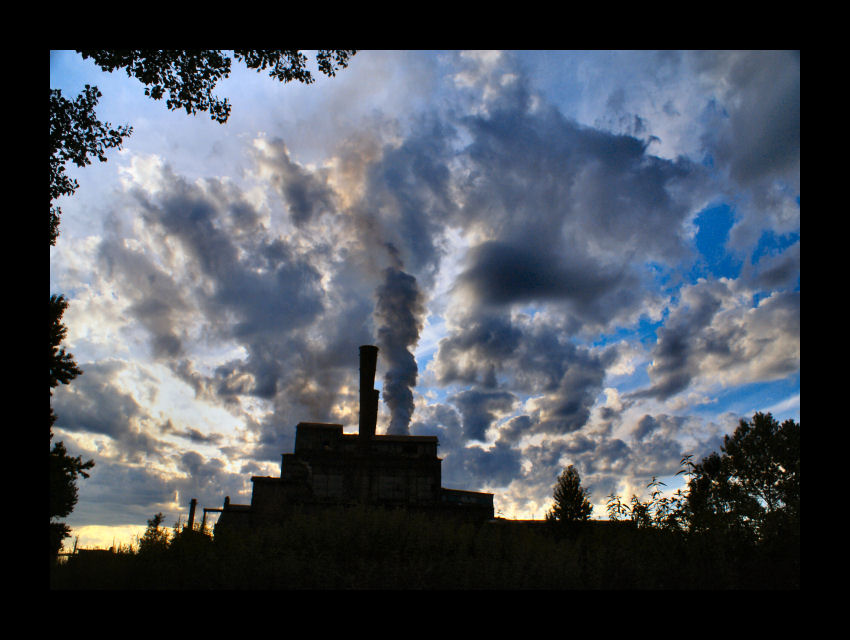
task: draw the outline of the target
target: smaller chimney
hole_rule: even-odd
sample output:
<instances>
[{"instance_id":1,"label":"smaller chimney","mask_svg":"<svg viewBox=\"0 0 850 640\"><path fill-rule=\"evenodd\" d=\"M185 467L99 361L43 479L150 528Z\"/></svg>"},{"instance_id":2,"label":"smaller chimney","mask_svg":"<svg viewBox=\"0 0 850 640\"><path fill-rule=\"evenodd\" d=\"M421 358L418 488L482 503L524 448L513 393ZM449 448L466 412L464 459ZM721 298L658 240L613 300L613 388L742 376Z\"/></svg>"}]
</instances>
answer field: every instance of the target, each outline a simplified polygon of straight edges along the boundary
<instances>
[{"instance_id":1,"label":"smaller chimney","mask_svg":"<svg viewBox=\"0 0 850 640\"><path fill-rule=\"evenodd\" d=\"M191 531L193 528L195 512L197 503L197 499L192 498L190 502L190 507L188 525L188 527Z\"/></svg>"}]
</instances>

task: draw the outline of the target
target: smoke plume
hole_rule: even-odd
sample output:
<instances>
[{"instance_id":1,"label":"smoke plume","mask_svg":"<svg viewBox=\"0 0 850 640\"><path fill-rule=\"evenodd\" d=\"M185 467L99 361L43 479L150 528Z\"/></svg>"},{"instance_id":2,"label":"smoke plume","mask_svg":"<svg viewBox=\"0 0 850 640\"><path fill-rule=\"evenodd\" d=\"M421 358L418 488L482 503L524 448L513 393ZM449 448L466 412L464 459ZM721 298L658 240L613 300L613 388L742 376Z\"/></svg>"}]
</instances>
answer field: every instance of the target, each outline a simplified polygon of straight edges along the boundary
<instances>
[{"instance_id":1,"label":"smoke plume","mask_svg":"<svg viewBox=\"0 0 850 640\"><path fill-rule=\"evenodd\" d=\"M412 389L417 385L418 367L412 352L418 342L425 308L422 296L415 277L402 271L401 264L384 269L385 280L376 291L377 301L375 311L378 345L387 369L384 377L383 392L384 400L390 409L391 417L388 434L407 435L414 406Z\"/></svg>"}]
</instances>

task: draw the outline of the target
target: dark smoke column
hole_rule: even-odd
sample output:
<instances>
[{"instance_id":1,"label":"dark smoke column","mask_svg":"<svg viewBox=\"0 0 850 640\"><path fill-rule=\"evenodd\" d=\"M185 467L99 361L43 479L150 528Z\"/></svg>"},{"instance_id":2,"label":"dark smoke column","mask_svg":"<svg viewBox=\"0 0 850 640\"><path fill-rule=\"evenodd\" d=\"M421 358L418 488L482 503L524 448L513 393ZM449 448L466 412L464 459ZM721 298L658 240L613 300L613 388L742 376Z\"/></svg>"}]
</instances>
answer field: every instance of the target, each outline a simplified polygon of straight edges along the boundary
<instances>
[{"instance_id":1,"label":"dark smoke column","mask_svg":"<svg viewBox=\"0 0 850 640\"><path fill-rule=\"evenodd\" d=\"M412 391L417 382L418 368L412 351L418 342L424 313L424 306L415 277L391 266L385 270L385 282L378 288L375 315L378 328L378 343L387 369L384 377L383 397L391 412L391 418L388 434L406 436L414 407Z\"/></svg>"}]
</instances>

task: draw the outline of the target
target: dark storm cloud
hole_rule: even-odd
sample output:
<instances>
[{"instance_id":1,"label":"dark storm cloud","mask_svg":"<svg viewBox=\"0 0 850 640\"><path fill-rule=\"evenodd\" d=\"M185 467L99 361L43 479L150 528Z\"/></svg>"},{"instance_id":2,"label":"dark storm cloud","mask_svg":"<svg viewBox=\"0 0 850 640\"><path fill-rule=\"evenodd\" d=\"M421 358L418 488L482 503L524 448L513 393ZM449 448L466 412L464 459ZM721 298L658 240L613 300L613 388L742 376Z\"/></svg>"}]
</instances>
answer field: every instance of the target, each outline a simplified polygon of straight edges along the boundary
<instances>
[{"instance_id":1,"label":"dark storm cloud","mask_svg":"<svg viewBox=\"0 0 850 640\"><path fill-rule=\"evenodd\" d=\"M188 476L188 483L192 495L197 495L203 486L208 485L217 486L221 477L226 475L224 462L218 458L213 458L207 459L199 453L192 451L185 451L178 457L178 468Z\"/></svg>"},{"instance_id":2,"label":"dark storm cloud","mask_svg":"<svg viewBox=\"0 0 850 640\"><path fill-rule=\"evenodd\" d=\"M242 473L230 473L219 458L207 458L193 451L185 451L175 454L179 475L166 474L148 464L128 465L123 458L112 458L95 451L82 451L84 459L95 459L95 465L89 478L79 486L80 498L72 516L73 526L142 524L158 512L163 512L166 517L166 525L171 526L181 517L184 523L190 499L196 498L200 507L219 507L225 495L232 496L237 503L243 501L239 496L249 490L250 481ZM199 508L196 522L200 522L202 513ZM176 498L178 505L175 511L173 505Z\"/></svg>"},{"instance_id":3,"label":"dark storm cloud","mask_svg":"<svg viewBox=\"0 0 850 640\"><path fill-rule=\"evenodd\" d=\"M159 428L163 434L174 435L185 439L195 444L209 445L214 446L222 443L224 440L223 435L214 433L210 434L205 434L194 428L190 427L182 429L174 427L170 419Z\"/></svg>"},{"instance_id":4,"label":"dark storm cloud","mask_svg":"<svg viewBox=\"0 0 850 640\"><path fill-rule=\"evenodd\" d=\"M466 171L457 180L463 206L451 220L487 238L471 247L455 290L458 306L454 307L450 334L440 341L433 367L439 383L472 385L469 399L485 399L487 393L521 393L535 398L529 408L500 427L499 442L516 446L522 437L537 434L575 434L587 425L617 350L594 351L570 341L576 333L605 332L631 322L646 309L648 290L643 265L650 259L671 267L689 255L684 226L700 201L704 188L704 172L684 159L666 160L649 155L646 141L580 126L544 104L532 109L524 86L513 86L511 91L493 100L487 110L458 122L471 139L461 154ZM464 419L464 437L480 438L493 419L475 403L457 404ZM544 311L533 320L515 314L519 305L539 304ZM627 454L628 444L604 454ZM635 119L633 129L643 131L643 122ZM449 400L457 403L463 396L458 394Z\"/></svg>"},{"instance_id":5,"label":"dark storm cloud","mask_svg":"<svg viewBox=\"0 0 850 640\"><path fill-rule=\"evenodd\" d=\"M150 222L161 225L169 237L178 239L213 287L212 295L201 298L210 312L222 311L234 314L237 319L235 334L241 336L277 331L280 326L302 326L310 322L322 309L317 270L305 259L294 255L289 247L279 240L264 234L253 234L239 243L240 223L247 219L252 228L256 218L245 214L246 204L233 195L227 200L213 200L181 179L175 179L169 184L170 190L160 198L161 205L147 205L146 217Z\"/></svg>"},{"instance_id":6,"label":"dark storm cloud","mask_svg":"<svg viewBox=\"0 0 850 640\"><path fill-rule=\"evenodd\" d=\"M392 245L400 252L399 259L408 270L428 282L437 268L441 254L438 244L445 223L458 208L452 195L452 176L449 170L449 161L452 156L450 145L456 131L447 123L433 116L418 121L409 135L397 146L386 146L379 161L367 170L364 196L358 206L364 212L378 220L380 227L376 241Z\"/></svg>"},{"instance_id":7,"label":"dark storm cloud","mask_svg":"<svg viewBox=\"0 0 850 640\"><path fill-rule=\"evenodd\" d=\"M533 427L533 431L551 433L567 433L581 429L587 424L593 406L602 387L605 375L605 367L602 360L594 361L577 361L570 363L556 391L547 395L538 404L539 422Z\"/></svg>"},{"instance_id":8,"label":"dark storm cloud","mask_svg":"<svg viewBox=\"0 0 850 640\"><path fill-rule=\"evenodd\" d=\"M536 301L559 300L570 301L576 309L582 310L617 287L638 284L632 279L624 279L620 271L587 261L583 264L579 261L573 262L561 255L547 255L540 252L537 247L525 247L502 242L491 241L480 244L471 250L469 258L470 267L460 275L460 283L469 287L477 298L498 305Z\"/></svg>"},{"instance_id":9,"label":"dark storm cloud","mask_svg":"<svg viewBox=\"0 0 850 640\"><path fill-rule=\"evenodd\" d=\"M515 440L524 434L543 433L567 433L582 428L590 417L590 411L602 389L606 369L616 359L616 351L611 349L597 353L573 343L557 326L492 315L477 317L478 323L470 322L468 331L459 331L441 341L435 359L435 372L440 383L475 383L487 391L475 390L473 399L485 399L503 392L492 390L498 387L509 392L543 396L536 401L534 416L509 424L503 437ZM468 431L464 433L480 435L480 429ZM466 398L461 393L456 398Z\"/></svg>"},{"instance_id":10,"label":"dark storm cloud","mask_svg":"<svg viewBox=\"0 0 850 640\"><path fill-rule=\"evenodd\" d=\"M455 476L461 482L469 486L468 482L475 486L506 486L521 475L521 468L522 456L521 452L504 444L498 443L489 449L485 449L475 446L465 448L462 453L462 465L459 470L450 456L447 476L450 483Z\"/></svg>"},{"instance_id":11,"label":"dark storm cloud","mask_svg":"<svg viewBox=\"0 0 850 640\"><path fill-rule=\"evenodd\" d=\"M378 145L355 139L345 144L340 161L343 181L355 175L357 198L341 213L330 193L327 174L297 165L279 141L267 144L259 159L303 235L294 234L294 241L275 239L256 223L257 216L243 215L239 221L230 213L237 202L246 208L240 195L215 184L221 197L213 203L181 181L173 180L161 207L149 207L148 219L161 225L190 251L212 288L204 307L207 318L216 318L216 331L244 346L249 358L220 365L211 378L200 376L190 365L179 367L195 387L226 399L246 392L272 402L274 414L257 425L261 459L276 459L291 441L294 424L300 420L356 420L356 416L334 413L340 389L357 372L356 345L377 342L381 348L380 368L385 367L384 397L391 409L391 432L405 433L412 411L412 389L417 379L417 366L410 349L416 345L422 324L423 300L417 281L432 278L441 254L436 244L440 229L438 222L453 205L448 195L448 172L443 156L448 143L435 120L399 145ZM329 229L316 226L322 214L335 216ZM240 320L227 330L220 321L225 318ZM254 228L242 232L249 221Z\"/></svg>"},{"instance_id":12,"label":"dark storm cloud","mask_svg":"<svg viewBox=\"0 0 850 640\"><path fill-rule=\"evenodd\" d=\"M148 330L154 355L167 361L175 373L188 382L202 399L235 404L240 394L272 399L280 388L303 380L293 362L303 335L294 335L311 325L323 307L318 272L307 256L294 254L293 250L263 227L255 210L247 203L238 189L217 180L207 180L201 188L175 175L166 167L162 172L159 191L153 194L133 193L152 241L161 243L148 247L147 253L129 250L119 233L107 235L101 245L100 255L106 277L116 280L123 295L132 302L128 310ZM211 376L200 375L186 353L185 344L190 331L194 340L242 344L249 358L220 365Z\"/></svg>"},{"instance_id":13,"label":"dark storm cloud","mask_svg":"<svg viewBox=\"0 0 850 640\"><path fill-rule=\"evenodd\" d=\"M628 476L646 484L652 476L672 475L681 469L680 462L684 454L682 439L685 434L687 419L686 417L663 414L655 415L645 414L636 423L631 433L633 440L630 447L631 459Z\"/></svg>"},{"instance_id":14,"label":"dark storm cloud","mask_svg":"<svg viewBox=\"0 0 850 640\"><path fill-rule=\"evenodd\" d=\"M715 126L709 128L704 141L718 161L728 166L732 177L744 186L753 186L765 179L779 177L796 182L799 178L800 146L800 53L796 51L699 52L693 56L696 68L716 83L723 99L723 112L717 119Z\"/></svg>"},{"instance_id":15,"label":"dark storm cloud","mask_svg":"<svg viewBox=\"0 0 850 640\"><path fill-rule=\"evenodd\" d=\"M757 264L753 266L750 262L746 262L741 277L752 282L754 286L760 289L770 291L799 285L800 271L800 242L798 241L781 252L761 257Z\"/></svg>"},{"instance_id":16,"label":"dark storm cloud","mask_svg":"<svg viewBox=\"0 0 850 640\"><path fill-rule=\"evenodd\" d=\"M181 355L183 349L182 338L184 326L182 319L191 307L184 296L185 292L166 270L154 263L147 255L128 249L122 239L108 235L100 246L99 259L105 277L116 279L123 300L130 302L127 313L140 322L150 334L152 354L156 358L171 358Z\"/></svg>"},{"instance_id":17,"label":"dark storm cloud","mask_svg":"<svg viewBox=\"0 0 850 640\"><path fill-rule=\"evenodd\" d=\"M640 282L629 260L681 254L682 243L677 231L688 211L687 202L677 200L682 186L697 174L686 162L661 161L646 154L646 142L583 128L545 107L532 113L527 89L523 83L504 86L489 112L456 120L451 127L435 118L419 120L400 143L370 145L351 141L339 158L345 176L358 176L359 195L339 221L359 238L359 248L350 252L347 266L325 275L342 282L354 265L376 264L374 286L383 287L388 262L427 287L441 256L440 239L446 223L466 228L487 227L494 239L471 252L468 271L459 283L474 288L485 301L500 306L537 299L571 303L572 317L559 320L560 330L576 331L586 319L602 324L640 308ZM448 337L438 369L442 383L473 381L492 391L504 382L550 392L538 422L547 429L572 430L584 423L604 375L604 364L560 348L546 358L544 339L513 355L530 330L472 308L465 316L462 330ZM279 367L284 339L274 342L244 339L250 354L248 363L235 363L225 378L241 389L246 380L237 373L250 370L257 393L275 400L277 420L299 409L292 401L316 385L282 381L288 369L315 383L306 363ZM397 401L393 379L385 380L384 395L409 418L416 367L409 348L422 324L382 324L404 333L411 332L402 350L381 349L388 371L397 371L403 398ZM280 174L275 183L286 199L285 184L303 184L302 193L315 193L325 210L332 204L318 187L324 178L295 164L287 153L270 153L267 164ZM324 319L334 308L327 304L311 319L326 334L340 336L339 346L345 348L341 324ZM472 142L457 154L451 149L457 130L463 130ZM281 426L268 424L261 439L271 447ZM346 316L349 326L362 327L360 304ZM375 329L378 343L390 336L380 334L380 302ZM351 286L349 300L364 289L359 284ZM299 218L307 226L316 216L312 213ZM452 194L459 194L463 207L457 207ZM313 394L317 402L332 397ZM330 379L338 385L343 378L339 375ZM402 432L395 419L390 428ZM293 341L287 349L300 349Z\"/></svg>"},{"instance_id":18,"label":"dark storm cloud","mask_svg":"<svg viewBox=\"0 0 850 640\"><path fill-rule=\"evenodd\" d=\"M527 415L521 415L508 420L499 432L499 441L503 443L512 444L516 444L522 435L528 433L532 433L533 421L531 417Z\"/></svg>"},{"instance_id":19,"label":"dark storm cloud","mask_svg":"<svg viewBox=\"0 0 850 640\"><path fill-rule=\"evenodd\" d=\"M268 152L255 154L256 160L260 166L269 169L271 183L287 204L291 219L298 226L302 226L326 212L333 212L336 208L333 193L321 178L292 160L284 142L280 138L267 142Z\"/></svg>"},{"instance_id":20,"label":"dark storm cloud","mask_svg":"<svg viewBox=\"0 0 850 640\"><path fill-rule=\"evenodd\" d=\"M686 255L679 228L689 214L691 205L681 187L699 188L702 179L700 170L684 160L668 161L648 155L646 143L630 136L616 135L580 126L545 106L536 112L505 111L463 120L473 139L464 153L470 164L469 177L460 185L464 196L463 216L493 230L496 240L546 256L567 255L570 264L601 266L598 252L605 252L610 267L612 255L623 261L639 253L639 260L654 259L665 261Z\"/></svg>"},{"instance_id":21,"label":"dark storm cloud","mask_svg":"<svg viewBox=\"0 0 850 640\"><path fill-rule=\"evenodd\" d=\"M631 457L632 451L628 444L622 440L617 438L602 441L593 451L592 456L585 454L583 459L584 465L588 473L603 472L617 472L621 473L623 477L627 477L627 466Z\"/></svg>"},{"instance_id":22,"label":"dark storm cloud","mask_svg":"<svg viewBox=\"0 0 850 640\"><path fill-rule=\"evenodd\" d=\"M627 395L628 398L654 397L663 400L684 391L698 375L708 380L722 380L724 384L756 382L778 379L799 372L800 344L800 291L776 292L753 309L745 307L722 308L735 294L723 282L701 282L684 290L683 302L672 310L666 324L658 330L658 340L651 353L652 363L648 369L652 385Z\"/></svg>"},{"instance_id":23,"label":"dark storm cloud","mask_svg":"<svg viewBox=\"0 0 850 640\"><path fill-rule=\"evenodd\" d=\"M151 417L132 395L124 391L116 384L115 378L125 366L115 360L96 363L80 363L85 374L75 379L73 385L59 387L53 392L52 405L57 416L56 427L70 433L82 432L106 435L118 443L126 460L138 462L150 457L159 458L165 449L165 444L147 433L142 423L150 421Z\"/></svg>"},{"instance_id":24,"label":"dark storm cloud","mask_svg":"<svg viewBox=\"0 0 850 640\"><path fill-rule=\"evenodd\" d=\"M410 425L410 435L418 435L437 436L442 449L450 451L463 446L465 440L462 432L461 417L455 407L447 404L432 402L434 403L421 403L417 408L415 416Z\"/></svg>"},{"instance_id":25,"label":"dark storm cloud","mask_svg":"<svg viewBox=\"0 0 850 640\"><path fill-rule=\"evenodd\" d=\"M728 198L740 203L739 218L730 233L729 247L743 253L756 243L764 231L800 232L800 55L798 51L725 51L697 53L691 56L694 67L712 89L714 96L702 119L704 152L719 172L728 177Z\"/></svg>"},{"instance_id":26,"label":"dark storm cloud","mask_svg":"<svg viewBox=\"0 0 850 640\"><path fill-rule=\"evenodd\" d=\"M691 290L692 294L685 303L672 312L664 326L657 330L658 340L652 351L652 363L648 370L653 384L650 388L632 393L629 397L637 398L649 396L664 400L686 389L697 372L698 364L693 357L697 354L701 337L722 305L722 294L714 287L699 287ZM716 335L707 334L714 350L728 348L728 343L721 342Z\"/></svg>"},{"instance_id":27,"label":"dark storm cloud","mask_svg":"<svg viewBox=\"0 0 850 640\"><path fill-rule=\"evenodd\" d=\"M248 393L272 402L273 414L251 428L259 430L259 457L272 461L290 445L296 422L304 420L356 422L356 416L338 412L339 400L353 400L339 393L345 384L356 389L357 345L375 343L380 346L379 370L385 370L383 397L390 409L390 433L406 433L413 408L413 394L418 372L411 350L416 346L424 315L422 284L430 282L439 264L441 224L454 206L451 197L446 157L451 133L439 119L424 119L399 143L382 141L381 136L357 135L341 144L333 187L346 193L338 199L332 189L328 171L310 169L295 162L281 141L266 142L256 155L263 170L286 203L297 230L285 240L271 240L269 232L258 226L226 245L237 223L228 212L242 197L226 190L215 207L199 206L186 220L186 205L162 207L166 214L153 216L173 234L178 234L192 250L217 295L205 308L207 316L241 319L224 337L235 339L248 353L248 358L220 365L211 378L200 376L189 367L183 367L196 389L203 388L224 399ZM172 190L171 200L197 199L193 190L183 185ZM204 256L212 248L218 257L212 262ZM200 239L193 235L199 223L204 227ZM214 248L209 235L219 236ZM219 313L211 303L224 307Z\"/></svg>"},{"instance_id":28,"label":"dark storm cloud","mask_svg":"<svg viewBox=\"0 0 850 640\"><path fill-rule=\"evenodd\" d=\"M143 524L155 514L164 511L164 505L174 500L176 487L174 481L146 466L128 465L122 460L113 460L97 455L85 455L84 459L92 458L96 461L90 477L79 485L79 500L72 515L74 526ZM173 524L177 517L174 513L174 519L167 522L166 526Z\"/></svg>"},{"instance_id":29,"label":"dark storm cloud","mask_svg":"<svg viewBox=\"0 0 850 640\"><path fill-rule=\"evenodd\" d=\"M275 461L291 442L295 424L302 420L333 420L340 387L352 379L357 367L357 345L371 342L372 283L360 283L356 262L334 263L330 249L334 237L314 234L312 217L306 216L302 222L306 234L286 241L263 226L259 216L236 187L211 179L201 186L189 184L166 168L163 172L160 191L151 195L136 193L148 229L168 239L169 247L179 246L184 257L178 271L183 277L184 297L193 301L198 313L193 319L201 340L214 344L221 341L241 346L248 356L219 364L211 374L202 374L189 358L172 359L171 369L188 382L202 399L226 403L238 412L240 396L251 396L272 402L273 414L258 424L246 419L250 427L259 431L259 459ZM150 247L155 254L161 247ZM130 269L125 260L123 271Z\"/></svg>"},{"instance_id":30,"label":"dark storm cloud","mask_svg":"<svg viewBox=\"0 0 850 640\"><path fill-rule=\"evenodd\" d=\"M492 425L497 416L497 412L506 412L512 409L517 398L512 394L505 392L485 392L474 390L466 390L450 397L449 401L457 407L462 417L463 434L466 441L475 440L483 442L487 439L486 432Z\"/></svg>"},{"instance_id":31,"label":"dark storm cloud","mask_svg":"<svg viewBox=\"0 0 850 640\"><path fill-rule=\"evenodd\" d=\"M638 422L633 432L634 437L639 441L645 439L659 427L657 420L648 414L642 417Z\"/></svg>"},{"instance_id":32,"label":"dark storm cloud","mask_svg":"<svg viewBox=\"0 0 850 640\"><path fill-rule=\"evenodd\" d=\"M449 384L455 382L467 383L476 382L492 387L488 382L491 377L489 372L512 356L519 345L523 332L511 322L510 318L502 314L481 314L464 321L463 331L456 331L440 341L437 355L435 359L437 378L441 384Z\"/></svg>"}]
</instances>

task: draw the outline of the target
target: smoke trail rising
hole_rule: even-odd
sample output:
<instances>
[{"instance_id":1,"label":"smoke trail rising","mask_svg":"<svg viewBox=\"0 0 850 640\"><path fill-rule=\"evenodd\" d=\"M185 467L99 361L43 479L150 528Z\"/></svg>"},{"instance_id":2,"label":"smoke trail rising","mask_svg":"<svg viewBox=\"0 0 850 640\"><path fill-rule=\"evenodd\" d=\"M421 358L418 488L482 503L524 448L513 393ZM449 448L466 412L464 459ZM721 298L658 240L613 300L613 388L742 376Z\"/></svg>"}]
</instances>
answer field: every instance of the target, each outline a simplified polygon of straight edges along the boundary
<instances>
[{"instance_id":1,"label":"smoke trail rising","mask_svg":"<svg viewBox=\"0 0 850 640\"><path fill-rule=\"evenodd\" d=\"M375 310L378 344L387 369L384 377L383 392L384 400L390 409L391 417L388 434L407 435L414 406L412 389L417 385L418 367L411 349L415 349L419 339L425 309L422 296L415 277L403 271L397 259L396 265L384 269L385 280L376 291L377 302ZM388 245L393 255L394 248Z\"/></svg>"}]
</instances>

